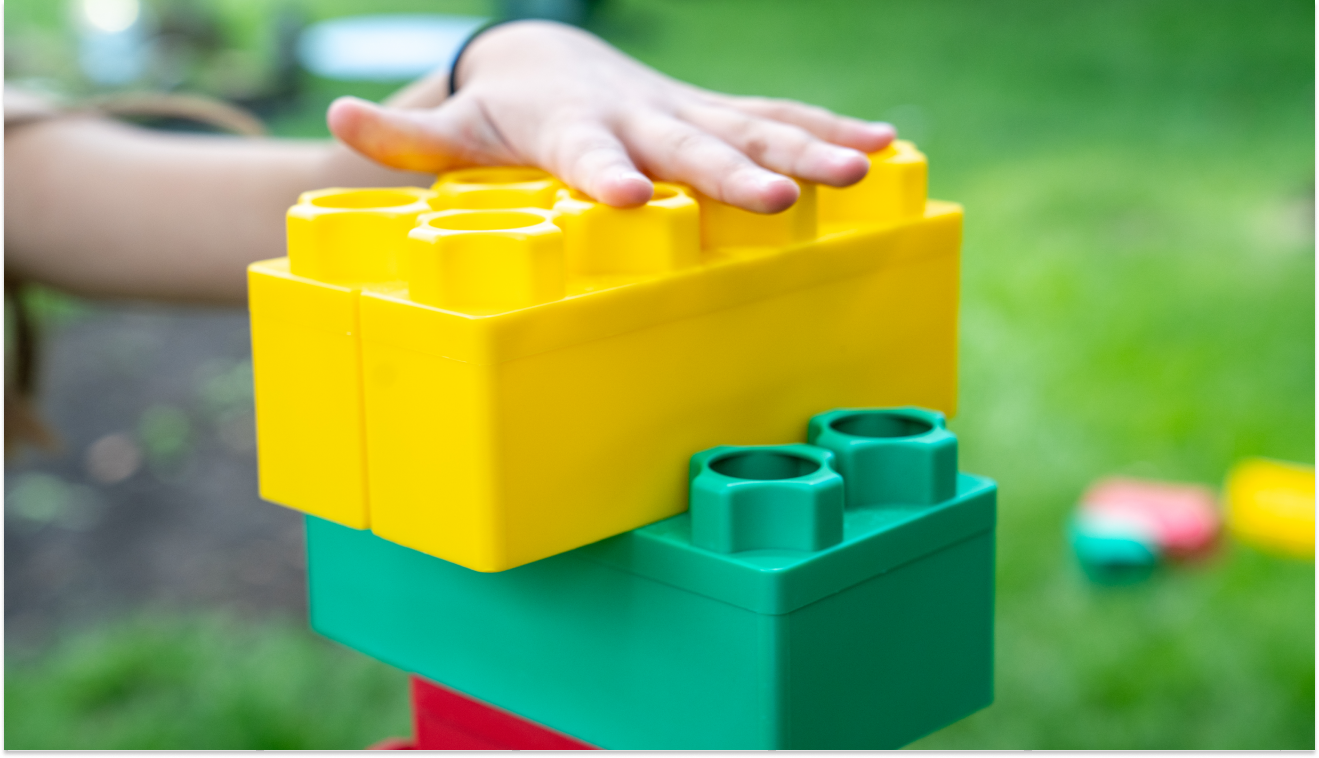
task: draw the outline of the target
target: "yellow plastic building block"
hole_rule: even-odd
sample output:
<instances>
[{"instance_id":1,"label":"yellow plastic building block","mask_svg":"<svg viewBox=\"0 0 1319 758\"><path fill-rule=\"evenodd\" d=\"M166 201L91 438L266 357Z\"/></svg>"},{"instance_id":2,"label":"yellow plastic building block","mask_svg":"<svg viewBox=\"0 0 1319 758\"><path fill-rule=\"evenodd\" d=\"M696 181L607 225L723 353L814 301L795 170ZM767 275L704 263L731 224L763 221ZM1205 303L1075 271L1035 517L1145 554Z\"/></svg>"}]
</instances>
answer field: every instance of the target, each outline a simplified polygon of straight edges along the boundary
<instances>
[{"instance_id":1,"label":"yellow plastic building block","mask_svg":"<svg viewBox=\"0 0 1319 758\"><path fill-rule=\"evenodd\" d=\"M1296 557L1313 558L1315 553L1315 471L1313 467L1260 458L1249 458L1235 465L1230 472L1225 486L1229 528L1238 538L1268 551Z\"/></svg>"},{"instance_id":2,"label":"yellow plastic building block","mask_svg":"<svg viewBox=\"0 0 1319 758\"><path fill-rule=\"evenodd\" d=\"M447 211L420 215L406 238L404 282L364 283L356 290L366 448L369 528L382 537L479 571L502 571L647 524L686 510L686 462L692 452L716 445L802 442L810 416L833 407L920 405L953 414L956 400L956 330L961 210L957 205L924 199L924 158L906 144L874 155L870 178L826 201L823 189L804 184L800 203L774 217L751 214L698 196L681 186L660 184L651 203L636 209L611 209L558 186L548 210L539 183L553 181L521 169L481 169L442 176L428 202ZM254 336L264 330L258 280L278 279L288 287L323 286L294 276L280 260L252 264ZM289 365L264 369L257 354L258 426L281 422L262 415L277 400L263 397L263 374L278 387L310 382L309 371ZM350 526L363 526L308 503L279 498L267 486L266 497ZM322 476L309 460L289 480ZM491 208L505 190L516 207Z\"/></svg>"}]
</instances>

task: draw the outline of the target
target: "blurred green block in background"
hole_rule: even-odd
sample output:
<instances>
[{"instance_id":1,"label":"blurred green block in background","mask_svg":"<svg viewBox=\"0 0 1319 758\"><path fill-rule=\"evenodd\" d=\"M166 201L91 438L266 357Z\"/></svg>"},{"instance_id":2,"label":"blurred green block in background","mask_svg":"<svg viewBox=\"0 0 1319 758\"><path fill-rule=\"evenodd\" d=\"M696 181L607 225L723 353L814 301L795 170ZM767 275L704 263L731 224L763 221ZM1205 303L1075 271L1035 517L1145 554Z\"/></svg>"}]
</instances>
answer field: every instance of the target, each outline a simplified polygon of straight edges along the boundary
<instances>
[{"instance_id":1,"label":"blurred green block in background","mask_svg":"<svg viewBox=\"0 0 1319 758\"><path fill-rule=\"evenodd\" d=\"M1079 563L1086 576L1096 583L1108 585L1130 584L1149 578L1159 561L1160 556L1156 545L1139 533L1114 529L1106 530L1088 525L1080 519L1074 519L1068 528L1068 536Z\"/></svg>"}]
</instances>

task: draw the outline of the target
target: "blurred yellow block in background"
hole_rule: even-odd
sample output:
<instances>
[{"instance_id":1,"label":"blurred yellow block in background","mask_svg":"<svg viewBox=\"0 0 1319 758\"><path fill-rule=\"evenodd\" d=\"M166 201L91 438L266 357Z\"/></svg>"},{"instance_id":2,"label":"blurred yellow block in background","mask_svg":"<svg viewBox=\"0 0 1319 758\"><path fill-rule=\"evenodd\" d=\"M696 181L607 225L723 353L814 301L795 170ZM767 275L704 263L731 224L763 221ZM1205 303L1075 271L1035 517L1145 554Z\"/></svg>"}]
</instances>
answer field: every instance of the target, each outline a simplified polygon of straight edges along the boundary
<instances>
[{"instance_id":1,"label":"blurred yellow block in background","mask_svg":"<svg viewBox=\"0 0 1319 758\"><path fill-rule=\"evenodd\" d=\"M1271 552L1292 556L1313 558L1315 551L1315 467L1260 458L1250 458L1237 463L1229 473L1225 487L1229 527L1237 538Z\"/></svg>"}]
</instances>

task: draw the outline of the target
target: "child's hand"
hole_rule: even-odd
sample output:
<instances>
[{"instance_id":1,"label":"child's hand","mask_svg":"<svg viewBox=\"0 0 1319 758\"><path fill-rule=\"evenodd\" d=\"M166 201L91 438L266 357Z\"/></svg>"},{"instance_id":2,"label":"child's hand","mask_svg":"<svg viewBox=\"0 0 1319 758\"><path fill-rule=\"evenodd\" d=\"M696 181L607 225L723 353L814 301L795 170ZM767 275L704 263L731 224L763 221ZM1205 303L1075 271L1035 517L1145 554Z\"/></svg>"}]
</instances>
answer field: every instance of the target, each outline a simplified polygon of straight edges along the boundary
<instances>
[{"instance_id":1,"label":"child's hand","mask_svg":"<svg viewBox=\"0 0 1319 758\"><path fill-rule=\"evenodd\" d=\"M364 155L390 167L435 173L469 165L536 165L600 201L614 206L636 206L650 199L653 187L649 178L686 183L716 199L759 212L778 212L795 203L799 189L787 176L842 187L860 180L869 168L865 153L885 148L896 135L891 125L860 121L792 101L721 95L673 80L637 62L586 32L551 22L527 21L502 25L477 37L459 60L457 95L433 108L447 93L447 79L434 75L401 94L397 105L383 107L355 98L340 98L329 108L328 123L335 136Z\"/></svg>"}]
</instances>

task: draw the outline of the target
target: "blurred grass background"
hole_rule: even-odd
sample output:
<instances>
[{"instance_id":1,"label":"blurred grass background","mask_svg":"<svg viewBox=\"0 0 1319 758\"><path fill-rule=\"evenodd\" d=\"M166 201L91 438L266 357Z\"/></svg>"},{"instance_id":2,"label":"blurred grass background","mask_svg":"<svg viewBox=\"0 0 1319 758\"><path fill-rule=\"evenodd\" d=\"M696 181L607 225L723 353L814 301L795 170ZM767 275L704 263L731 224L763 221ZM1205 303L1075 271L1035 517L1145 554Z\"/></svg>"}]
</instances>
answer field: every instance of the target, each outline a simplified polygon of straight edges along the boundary
<instances>
[{"instance_id":1,"label":"blurred grass background","mask_svg":"<svg viewBox=\"0 0 1319 758\"><path fill-rule=\"evenodd\" d=\"M964 258L959 432L964 469L996 478L1001 486L998 574L997 692L995 705L918 743L920 748L1314 748L1314 565L1270 556L1232 543L1201 565L1163 569L1144 585L1093 587L1082 579L1063 540L1063 524L1078 495L1093 478L1112 473L1219 485L1229 465L1246 454L1314 462L1314 6L1298 1L1131 0L1067 3L1027 0L741 1L612 0L602 5L591 28L628 52L676 77L718 90L798 98L864 118L891 120L931 156L931 196L960 201L967 209ZM109 625L72 630L38 650L6 654L6 747L353 748L408 729L403 675L315 637L295 620L244 621L177 615L137 615ZM382 98L392 87L308 79L298 106L271 116L271 129L284 136L325 136L323 109L339 93ZM312 18L383 10L492 14L484 3L327 1L299 5ZM26 35L58 43L58 5L30 2L6 5L6 41ZM243 40L261 38L264 3L217 1Z\"/></svg>"},{"instance_id":2,"label":"blurred grass background","mask_svg":"<svg viewBox=\"0 0 1319 758\"><path fill-rule=\"evenodd\" d=\"M271 619L260 622L241 621L222 613L141 613L104 625L69 632L33 656L7 652L5 679L5 749L150 749L359 749L388 736L411 734L406 674L350 650L314 637L302 619Z\"/></svg>"}]
</instances>

